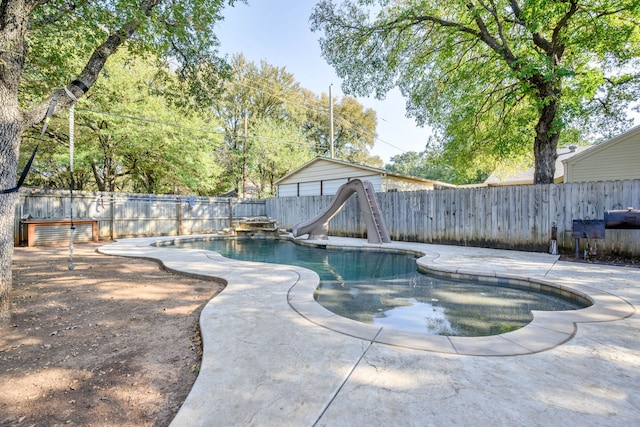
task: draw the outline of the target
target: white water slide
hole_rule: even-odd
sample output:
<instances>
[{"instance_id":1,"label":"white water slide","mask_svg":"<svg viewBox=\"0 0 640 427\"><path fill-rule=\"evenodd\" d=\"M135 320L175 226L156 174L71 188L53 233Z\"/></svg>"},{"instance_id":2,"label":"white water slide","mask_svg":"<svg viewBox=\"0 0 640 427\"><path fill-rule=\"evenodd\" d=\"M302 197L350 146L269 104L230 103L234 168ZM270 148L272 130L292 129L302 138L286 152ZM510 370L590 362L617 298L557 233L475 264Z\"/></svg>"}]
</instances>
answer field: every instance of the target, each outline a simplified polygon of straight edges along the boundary
<instances>
[{"instance_id":1,"label":"white water slide","mask_svg":"<svg viewBox=\"0 0 640 427\"><path fill-rule=\"evenodd\" d=\"M364 217L367 229L367 237L369 243L390 243L391 241L384 219L380 211L379 207L373 186L369 181L357 179L353 179L339 187L329 206L323 211L315 217L307 221L296 224L293 228L293 235L297 237L308 234L310 240L327 240L329 223L334 216L340 211L346 202L353 193L357 193L360 209Z\"/></svg>"}]
</instances>

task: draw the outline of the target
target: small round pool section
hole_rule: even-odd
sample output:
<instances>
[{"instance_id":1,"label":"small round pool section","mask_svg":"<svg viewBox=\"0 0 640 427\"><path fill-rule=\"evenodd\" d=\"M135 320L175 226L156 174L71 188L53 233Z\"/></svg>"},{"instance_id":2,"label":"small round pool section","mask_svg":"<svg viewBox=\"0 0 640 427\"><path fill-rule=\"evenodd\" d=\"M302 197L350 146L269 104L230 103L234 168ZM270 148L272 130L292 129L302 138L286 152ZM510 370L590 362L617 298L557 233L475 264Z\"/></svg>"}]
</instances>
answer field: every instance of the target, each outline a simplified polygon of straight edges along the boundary
<instances>
[{"instance_id":1,"label":"small round pool section","mask_svg":"<svg viewBox=\"0 0 640 427\"><path fill-rule=\"evenodd\" d=\"M317 302L334 313L353 320L386 328L431 335L475 337L501 334L522 328L533 320L532 310L543 311L574 310L591 306L590 301L578 295L533 289L524 285L514 286L509 283L491 283L480 280L458 280L420 272L416 262L416 255L397 251L325 248L321 245L298 244L287 239L225 238L208 240L182 240L174 242L176 248L203 249L219 252L224 257L240 260L295 265L315 271L321 279L314 296Z\"/></svg>"}]
</instances>

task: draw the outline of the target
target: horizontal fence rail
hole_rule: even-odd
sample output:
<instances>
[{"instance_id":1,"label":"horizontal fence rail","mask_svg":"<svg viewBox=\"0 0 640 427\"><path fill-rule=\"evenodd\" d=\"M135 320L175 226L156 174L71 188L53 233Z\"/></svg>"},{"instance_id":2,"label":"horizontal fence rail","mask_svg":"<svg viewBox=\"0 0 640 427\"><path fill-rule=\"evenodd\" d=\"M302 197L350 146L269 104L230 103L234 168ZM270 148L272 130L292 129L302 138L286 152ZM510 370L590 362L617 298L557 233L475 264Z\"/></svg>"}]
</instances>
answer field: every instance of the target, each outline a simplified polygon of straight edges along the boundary
<instances>
[{"instance_id":1,"label":"horizontal fence rail","mask_svg":"<svg viewBox=\"0 0 640 427\"><path fill-rule=\"evenodd\" d=\"M561 251L571 253L575 250L575 240L572 236L573 219L603 219L605 211L626 209L630 207L640 208L640 180L620 181L542 185L511 186L445 189L426 191L377 193L379 204L392 240L475 246L544 252L549 250L553 226L557 227L557 244ZM267 214L278 221L280 227L290 229L296 224L314 217L330 204L333 196L308 196L267 199ZM597 248L597 253L640 257L640 229L608 230L604 239L581 239L579 245ZM329 227L329 234L339 236L366 237L366 227L357 203L357 195L349 199L343 208L332 220Z\"/></svg>"},{"instance_id":2,"label":"horizontal fence rail","mask_svg":"<svg viewBox=\"0 0 640 427\"><path fill-rule=\"evenodd\" d=\"M74 191L72 200L69 191L34 188L22 188L20 192L15 214L14 244L25 244L26 234L23 222L42 220L70 220L72 216L74 220L97 220L99 238L104 240L120 238L212 233L233 226L236 220L248 217L266 216L265 200L165 195L156 195L125 193L103 193ZM69 241L69 228L60 227L59 235L50 238L61 242Z\"/></svg>"}]
</instances>

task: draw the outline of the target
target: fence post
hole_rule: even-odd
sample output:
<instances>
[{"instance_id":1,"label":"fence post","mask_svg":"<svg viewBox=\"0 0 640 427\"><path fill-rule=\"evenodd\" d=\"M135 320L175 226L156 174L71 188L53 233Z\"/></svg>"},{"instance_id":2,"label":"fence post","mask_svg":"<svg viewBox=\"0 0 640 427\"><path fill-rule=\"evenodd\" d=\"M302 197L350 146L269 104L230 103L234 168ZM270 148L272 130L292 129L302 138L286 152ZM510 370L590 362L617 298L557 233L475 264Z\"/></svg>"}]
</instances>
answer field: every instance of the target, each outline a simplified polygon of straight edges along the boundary
<instances>
[{"instance_id":1,"label":"fence post","mask_svg":"<svg viewBox=\"0 0 640 427\"><path fill-rule=\"evenodd\" d=\"M183 219L182 204L181 199L179 196L177 199L178 206L177 213L177 219L178 225L177 234L182 236L183 232Z\"/></svg>"},{"instance_id":2,"label":"fence post","mask_svg":"<svg viewBox=\"0 0 640 427\"><path fill-rule=\"evenodd\" d=\"M23 198L19 190L17 193L17 201L16 206L19 206L19 213L16 219L16 215L14 213L14 222L13 220L14 226L14 247L19 246L22 239L22 233L23 227L22 223L23 215L23 207L21 198ZM16 234L16 222L18 225L18 231Z\"/></svg>"},{"instance_id":3,"label":"fence post","mask_svg":"<svg viewBox=\"0 0 640 427\"><path fill-rule=\"evenodd\" d=\"M115 194L111 192L110 197L111 223L110 232L110 236L111 240L115 240L116 238L116 220L115 207L116 209Z\"/></svg>"}]
</instances>

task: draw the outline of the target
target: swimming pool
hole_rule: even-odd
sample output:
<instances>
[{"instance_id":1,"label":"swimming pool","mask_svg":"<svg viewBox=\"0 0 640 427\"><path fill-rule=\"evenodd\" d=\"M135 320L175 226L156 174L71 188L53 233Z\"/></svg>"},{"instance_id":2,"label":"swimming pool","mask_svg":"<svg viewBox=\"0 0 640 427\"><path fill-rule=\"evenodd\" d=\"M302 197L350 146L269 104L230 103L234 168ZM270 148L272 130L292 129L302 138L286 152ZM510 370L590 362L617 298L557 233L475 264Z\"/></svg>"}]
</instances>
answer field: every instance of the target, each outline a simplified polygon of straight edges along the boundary
<instances>
[{"instance_id":1,"label":"swimming pool","mask_svg":"<svg viewBox=\"0 0 640 427\"><path fill-rule=\"evenodd\" d=\"M315 300L334 313L347 318L392 329L424 334L468 337L500 334L521 328L532 321L532 310L546 311L579 309L590 305L584 301L544 292L479 281L463 281L421 273L417 270L416 257L407 253L383 251L342 250L297 244L286 239L213 239L175 242L175 247L212 250L226 257L241 260L297 265L314 271L320 276L320 284L315 293Z\"/></svg>"}]
</instances>

